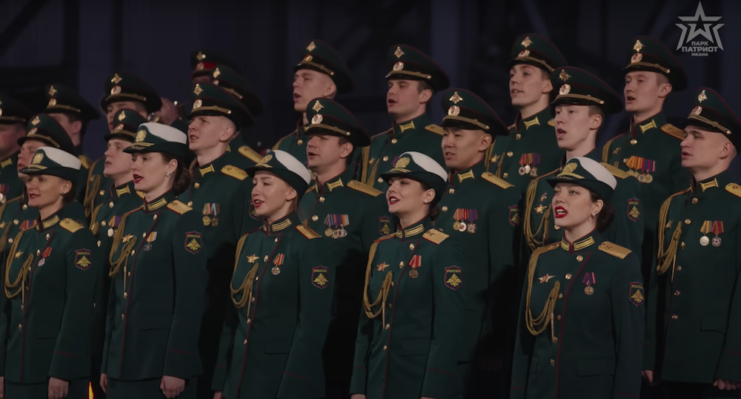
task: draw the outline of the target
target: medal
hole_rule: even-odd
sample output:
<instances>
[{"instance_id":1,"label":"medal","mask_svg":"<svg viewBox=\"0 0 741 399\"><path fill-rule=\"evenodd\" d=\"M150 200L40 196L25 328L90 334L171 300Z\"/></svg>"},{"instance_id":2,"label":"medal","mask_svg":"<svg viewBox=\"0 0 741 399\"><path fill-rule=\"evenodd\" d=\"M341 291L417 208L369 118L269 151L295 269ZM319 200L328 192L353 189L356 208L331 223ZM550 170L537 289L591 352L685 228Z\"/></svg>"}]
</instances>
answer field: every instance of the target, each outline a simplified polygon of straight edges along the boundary
<instances>
[{"instance_id":1,"label":"medal","mask_svg":"<svg viewBox=\"0 0 741 399\"><path fill-rule=\"evenodd\" d=\"M712 240L712 245L715 247L719 247L721 244L721 238L716 236Z\"/></svg>"},{"instance_id":2,"label":"medal","mask_svg":"<svg viewBox=\"0 0 741 399\"><path fill-rule=\"evenodd\" d=\"M530 171L530 176L533 177L537 177L537 168L533 167Z\"/></svg>"},{"instance_id":3,"label":"medal","mask_svg":"<svg viewBox=\"0 0 741 399\"><path fill-rule=\"evenodd\" d=\"M453 229L457 231L459 229L459 225L460 225L459 221L455 221L453 224Z\"/></svg>"},{"instance_id":4,"label":"medal","mask_svg":"<svg viewBox=\"0 0 741 399\"><path fill-rule=\"evenodd\" d=\"M476 225L472 223L468 225L468 232L472 234L476 232Z\"/></svg>"},{"instance_id":5,"label":"medal","mask_svg":"<svg viewBox=\"0 0 741 399\"><path fill-rule=\"evenodd\" d=\"M594 293L594 289L591 285L596 283L596 276L594 272L588 272L584 274L583 283L587 285L584 289L585 294L587 295L591 295Z\"/></svg>"},{"instance_id":6,"label":"medal","mask_svg":"<svg viewBox=\"0 0 741 399\"><path fill-rule=\"evenodd\" d=\"M339 232L339 236L341 237L345 237L347 236L347 232L344 228L344 226L341 226Z\"/></svg>"},{"instance_id":7,"label":"medal","mask_svg":"<svg viewBox=\"0 0 741 399\"><path fill-rule=\"evenodd\" d=\"M152 249L152 245L151 242L147 241L144 245L142 250L149 251Z\"/></svg>"},{"instance_id":8,"label":"medal","mask_svg":"<svg viewBox=\"0 0 741 399\"><path fill-rule=\"evenodd\" d=\"M211 222L211 220L210 216L206 215L204 215L202 219L204 226L209 226Z\"/></svg>"},{"instance_id":9,"label":"medal","mask_svg":"<svg viewBox=\"0 0 741 399\"><path fill-rule=\"evenodd\" d=\"M277 266L273 266L275 267L271 268L271 273L276 276L280 274L280 268Z\"/></svg>"},{"instance_id":10,"label":"medal","mask_svg":"<svg viewBox=\"0 0 741 399\"><path fill-rule=\"evenodd\" d=\"M333 230L332 234L332 238L335 239L339 238L340 236L340 232L337 228L336 230Z\"/></svg>"},{"instance_id":11,"label":"medal","mask_svg":"<svg viewBox=\"0 0 741 399\"><path fill-rule=\"evenodd\" d=\"M466 222L460 222L459 225L459 232L465 232L467 227L465 223Z\"/></svg>"},{"instance_id":12,"label":"medal","mask_svg":"<svg viewBox=\"0 0 741 399\"><path fill-rule=\"evenodd\" d=\"M111 228L109 228L107 232L108 237L112 237L114 233L113 229Z\"/></svg>"},{"instance_id":13,"label":"medal","mask_svg":"<svg viewBox=\"0 0 741 399\"><path fill-rule=\"evenodd\" d=\"M524 174L529 174L531 170L531 166L530 165L526 165L522 168L524 168Z\"/></svg>"},{"instance_id":14,"label":"medal","mask_svg":"<svg viewBox=\"0 0 741 399\"><path fill-rule=\"evenodd\" d=\"M524 175L525 173L525 167L523 166L522 165L519 169L519 173L520 175Z\"/></svg>"},{"instance_id":15,"label":"medal","mask_svg":"<svg viewBox=\"0 0 741 399\"><path fill-rule=\"evenodd\" d=\"M46 258L41 258L38 263L38 266L43 266L45 263Z\"/></svg>"},{"instance_id":16,"label":"medal","mask_svg":"<svg viewBox=\"0 0 741 399\"><path fill-rule=\"evenodd\" d=\"M702 246L706 246L708 245L710 240L709 239L707 236L702 236L700 239L700 243Z\"/></svg>"},{"instance_id":17,"label":"medal","mask_svg":"<svg viewBox=\"0 0 741 399\"><path fill-rule=\"evenodd\" d=\"M645 183L645 179L646 179L644 174L638 174L637 179L638 177L639 182L644 183Z\"/></svg>"},{"instance_id":18,"label":"medal","mask_svg":"<svg viewBox=\"0 0 741 399\"><path fill-rule=\"evenodd\" d=\"M650 183L654 180L653 179L652 175L648 174L646 174L645 177L645 183Z\"/></svg>"},{"instance_id":19,"label":"medal","mask_svg":"<svg viewBox=\"0 0 741 399\"><path fill-rule=\"evenodd\" d=\"M333 235L333 229L329 227L325 230L325 236L330 237L334 236Z\"/></svg>"},{"instance_id":20,"label":"medal","mask_svg":"<svg viewBox=\"0 0 741 399\"><path fill-rule=\"evenodd\" d=\"M594 291L593 287L589 286L586 286L584 290L585 294L587 295L591 295L595 292Z\"/></svg>"},{"instance_id":21,"label":"medal","mask_svg":"<svg viewBox=\"0 0 741 399\"><path fill-rule=\"evenodd\" d=\"M700 231L703 235L700 239L700 243L702 246L706 246L710 243L710 239L707 235L710 233L711 229L711 221L707 220L702 222L703 223L700 229ZM714 228L715 227L715 223L712 223Z\"/></svg>"},{"instance_id":22,"label":"medal","mask_svg":"<svg viewBox=\"0 0 741 399\"><path fill-rule=\"evenodd\" d=\"M411 269L409 273L410 278L414 278L413 279L417 278L419 274L417 270L415 269Z\"/></svg>"},{"instance_id":23,"label":"medal","mask_svg":"<svg viewBox=\"0 0 741 399\"><path fill-rule=\"evenodd\" d=\"M218 218L215 216L214 216L211 223L212 226L218 226Z\"/></svg>"},{"instance_id":24,"label":"medal","mask_svg":"<svg viewBox=\"0 0 741 399\"><path fill-rule=\"evenodd\" d=\"M724 232L723 221L713 221L712 225L711 230L715 235L715 236L712 240L712 244L715 248L720 246L722 241L719 235Z\"/></svg>"}]
</instances>

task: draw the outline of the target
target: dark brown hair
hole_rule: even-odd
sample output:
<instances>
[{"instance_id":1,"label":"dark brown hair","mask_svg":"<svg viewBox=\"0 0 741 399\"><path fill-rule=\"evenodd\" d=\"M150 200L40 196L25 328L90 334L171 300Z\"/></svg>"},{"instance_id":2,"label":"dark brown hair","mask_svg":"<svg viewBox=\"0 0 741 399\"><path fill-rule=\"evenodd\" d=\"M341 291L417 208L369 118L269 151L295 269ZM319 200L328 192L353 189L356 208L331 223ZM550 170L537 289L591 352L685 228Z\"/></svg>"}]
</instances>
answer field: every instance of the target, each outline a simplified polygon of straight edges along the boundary
<instances>
[{"instance_id":1,"label":"dark brown hair","mask_svg":"<svg viewBox=\"0 0 741 399\"><path fill-rule=\"evenodd\" d=\"M435 197L429 205L429 210L428 215L431 221L435 221L439 216L440 210L437 205L441 197L436 193ZM420 181L423 191L426 191L432 189L428 184Z\"/></svg>"},{"instance_id":2,"label":"dark brown hair","mask_svg":"<svg viewBox=\"0 0 741 399\"><path fill-rule=\"evenodd\" d=\"M66 205L71 203L76 200L77 190L77 184L74 182L70 181L71 185L71 187L69 191L63 195L63 204Z\"/></svg>"},{"instance_id":3,"label":"dark brown hair","mask_svg":"<svg viewBox=\"0 0 741 399\"><path fill-rule=\"evenodd\" d=\"M595 192L590 190L590 198L593 203L599 200L603 200L603 206L600 212L596 216L596 226L597 230L601 232L606 230L609 226L612 221L613 221L615 212L613 207L599 197Z\"/></svg>"},{"instance_id":4,"label":"dark brown hair","mask_svg":"<svg viewBox=\"0 0 741 399\"><path fill-rule=\"evenodd\" d=\"M191 176L190 172L187 167L185 160L175 156L171 154L162 152L161 154L165 163L169 163L173 159L177 160L178 164L174 176L173 189L176 194L180 194L187 190L190 184L191 180Z\"/></svg>"}]
</instances>

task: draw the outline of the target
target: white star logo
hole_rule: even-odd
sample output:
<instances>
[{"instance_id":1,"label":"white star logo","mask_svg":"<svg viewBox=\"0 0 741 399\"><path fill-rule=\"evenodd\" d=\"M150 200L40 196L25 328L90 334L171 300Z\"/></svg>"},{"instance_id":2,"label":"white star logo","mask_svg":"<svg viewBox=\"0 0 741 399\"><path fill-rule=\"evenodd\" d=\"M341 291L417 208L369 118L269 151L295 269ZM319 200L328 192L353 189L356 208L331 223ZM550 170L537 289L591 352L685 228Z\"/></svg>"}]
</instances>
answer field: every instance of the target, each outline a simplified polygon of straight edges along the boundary
<instances>
[{"instance_id":1,"label":"white star logo","mask_svg":"<svg viewBox=\"0 0 741 399\"><path fill-rule=\"evenodd\" d=\"M722 50L724 50L722 43L719 36L718 31L725 24L717 24L711 29L714 24L705 22L718 22L723 17L717 16L711 17L705 15L701 2L699 2L694 16L680 16L679 19L685 22L702 22L702 28L698 29L697 27L698 23L687 23L690 29L687 33L688 28L683 24L678 23L675 25L683 29L676 49L678 50L685 44L689 43L698 36L701 36L707 39L710 43L714 43Z\"/></svg>"}]
</instances>

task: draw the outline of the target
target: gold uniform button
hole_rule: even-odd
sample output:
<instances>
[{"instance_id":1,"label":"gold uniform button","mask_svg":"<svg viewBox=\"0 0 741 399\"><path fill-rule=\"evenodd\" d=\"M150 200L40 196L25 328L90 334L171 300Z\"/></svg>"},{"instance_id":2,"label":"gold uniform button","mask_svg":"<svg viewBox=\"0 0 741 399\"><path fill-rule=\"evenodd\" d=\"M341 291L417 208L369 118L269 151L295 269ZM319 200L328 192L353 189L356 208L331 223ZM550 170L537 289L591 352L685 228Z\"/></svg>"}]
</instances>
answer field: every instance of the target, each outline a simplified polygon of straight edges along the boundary
<instances>
[{"instance_id":1,"label":"gold uniform button","mask_svg":"<svg viewBox=\"0 0 741 399\"><path fill-rule=\"evenodd\" d=\"M582 255L578 255L576 258L577 261L580 262L583 260L583 256Z\"/></svg>"},{"instance_id":2,"label":"gold uniform button","mask_svg":"<svg viewBox=\"0 0 741 399\"><path fill-rule=\"evenodd\" d=\"M255 280L257 280L255 281L259 280L259 276L256 276Z\"/></svg>"},{"instance_id":3,"label":"gold uniform button","mask_svg":"<svg viewBox=\"0 0 741 399\"><path fill-rule=\"evenodd\" d=\"M681 294L679 290L677 290L674 292L674 296L679 296Z\"/></svg>"},{"instance_id":4,"label":"gold uniform button","mask_svg":"<svg viewBox=\"0 0 741 399\"><path fill-rule=\"evenodd\" d=\"M200 185L197 181L194 185L194 188L197 189L201 186Z\"/></svg>"},{"instance_id":5,"label":"gold uniform button","mask_svg":"<svg viewBox=\"0 0 741 399\"><path fill-rule=\"evenodd\" d=\"M503 176L504 179L507 179L508 177L508 173L504 173Z\"/></svg>"},{"instance_id":6,"label":"gold uniform button","mask_svg":"<svg viewBox=\"0 0 741 399\"><path fill-rule=\"evenodd\" d=\"M562 317L561 315L557 315L557 317L556 317L558 321L560 321Z\"/></svg>"},{"instance_id":7,"label":"gold uniform button","mask_svg":"<svg viewBox=\"0 0 741 399\"><path fill-rule=\"evenodd\" d=\"M569 274L566 274L565 278L568 280L572 278L572 274L571 273L567 273Z\"/></svg>"},{"instance_id":8,"label":"gold uniform button","mask_svg":"<svg viewBox=\"0 0 741 399\"><path fill-rule=\"evenodd\" d=\"M245 339L243 343L245 345L247 345L247 340Z\"/></svg>"},{"instance_id":9,"label":"gold uniform button","mask_svg":"<svg viewBox=\"0 0 741 399\"><path fill-rule=\"evenodd\" d=\"M558 341L558 337L553 337L552 339L553 343L557 343Z\"/></svg>"},{"instance_id":10,"label":"gold uniform button","mask_svg":"<svg viewBox=\"0 0 741 399\"><path fill-rule=\"evenodd\" d=\"M513 156L513 152L509 151L506 155L509 157L512 157Z\"/></svg>"},{"instance_id":11,"label":"gold uniform button","mask_svg":"<svg viewBox=\"0 0 741 399\"><path fill-rule=\"evenodd\" d=\"M385 345L384 344L383 350L386 351L387 350L387 346Z\"/></svg>"},{"instance_id":12,"label":"gold uniform button","mask_svg":"<svg viewBox=\"0 0 741 399\"><path fill-rule=\"evenodd\" d=\"M388 308L392 308L392 304L390 302L388 305Z\"/></svg>"},{"instance_id":13,"label":"gold uniform button","mask_svg":"<svg viewBox=\"0 0 741 399\"><path fill-rule=\"evenodd\" d=\"M318 216L317 215L313 215L315 216L312 216L312 221L316 221L318 220Z\"/></svg>"},{"instance_id":14,"label":"gold uniform button","mask_svg":"<svg viewBox=\"0 0 741 399\"><path fill-rule=\"evenodd\" d=\"M132 250L131 253L132 257L135 253L135 250Z\"/></svg>"},{"instance_id":15,"label":"gold uniform button","mask_svg":"<svg viewBox=\"0 0 741 399\"><path fill-rule=\"evenodd\" d=\"M692 200L692 204L697 204L698 202L698 198L693 198Z\"/></svg>"},{"instance_id":16,"label":"gold uniform button","mask_svg":"<svg viewBox=\"0 0 741 399\"><path fill-rule=\"evenodd\" d=\"M256 299L257 298L253 297L252 298L251 302L254 303L255 303Z\"/></svg>"},{"instance_id":17,"label":"gold uniform button","mask_svg":"<svg viewBox=\"0 0 741 399\"><path fill-rule=\"evenodd\" d=\"M121 315L122 320L126 319L125 318L124 314L121 314Z\"/></svg>"},{"instance_id":18,"label":"gold uniform button","mask_svg":"<svg viewBox=\"0 0 741 399\"><path fill-rule=\"evenodd\" d=\"M385 329L388 330L390 329L390 324L386 324Z\"/></svg>"},{"instance_id":19,"label":"gold uniform button","mask_svg":"<svg viewBox=\"0 0 741 399\"><path fill-rule=\"evenodd\" d=\"M246 323L249 324L251 323L251 319L247 319Z\"/></svg>"},{"instance_id":20,"label":"gold uniform button","mask_svg":"<svg viewBox=\"0 0 741 399\"><path fill-rule=\"evenodd\" d=\"M112 208L113 208L114 204L112 200L110 203L109 201L109 207Z\"/></svg>"},{"instance_id":21,"label":"gold uniform button","mask_svg":"<svg viewBox=\"0 0 741 399\"><path fill-rule=\"evenodd\" d=\"M158 216L158 215L155 214L153 217L153 220L157 220Z\"/></svg>"},{"instance_id":22,"label":"gold uniform button","mask_svg":"<svg viewBox=\"0 0 741 399\"><path fill-rule=\"evenodd\" d=\"M264 258L264 261L267 262L269 258L269 257L267 254Z\"/></svg>"},{"instance_id":23,"label":"gold uniform button","mask_svg":"<svg viewBox=\"0 0 741 399\"><path fill-rule=\"evenodd\" d=\"M124 293L123 296L124 299L127 299L127 293Z\"/></svg>"},{"instance_id":24,"label":"gold uniform button","mask_svg":"<svg viewBox=\"0 0 741 399\"><path fill-rule=\"evenodd\" d=\"M320 197L319 200L321 203L325 202L325 198L324 197Z\"/></svg>"},{"instance_id":25,"label":"gold uniform button","mask_svg":"<svg viewBox=\"0 0 741 399\"><path fill-rule=\"evenodd\" d=\"M186 204L190 207L191 207L193 203L194 202L190 201Z\"/></svg>"},{"instance_id":26,"label":"gold uniform button","mask_svg":"<svg viewBox=\"0 0 741 399\"><path fill-rule=\"evenodd\" d=\"M443 206L442 209L443 212L445 212L449 209L448 208L447 206Z\"/></svg>"},{"instance_id":27,"label":"gold uniform button","mask_svg":"<svg viewBox=\"0 0 741 399\"><path fill-rule=\"evenodd\" d=\"M278 242L278 238L275 238L274 242Z\"/></svg>"},{"instance_id":28,"label":"gold uniform button","mask_svg":"<svg viewBox=\"0 0 741 399\"><path fill-rule=\"evenodd\" d=\"M22 324L19 324L18 328L19 326L19 330L22 330Z\"/></svg>"},{"instance_id":29,"label":"gold uniform button","mask_svg":"<svg viewBox=\"0 0 741 399\"><path fill-rule=\"evenodd\" d=\"M23 210L27 210L28 207L25 203L22 207Z\"/></svg>"},{"instance_id":30,"label":"gold uniform button","mask_svg":"<svg viewBox=\"0 0 741 399\"><path fill-rule=\"evenodd\" d=\"M145 231L143 234L143 237L146 237L147 233Z\"/></svg>"},{"instance_id":31,"label":"gold uniform button","mask_svg":"<svg viewBox=\"0 0 741 399\"><path fill-rule=\"evenodd\" d=\"M19 222L16 218L14 221L13 219L13 224L16 225L20 224L19 223Z\"/></svg>"},{"instance_id":32,"label":"gold uniform button","mask_svg":"<svg viewBox=\"0 0 741 399\"><path fill-rule=\"evenodd\" d=\"M553 359L550 360L550 365L553 366L555 366L555 360Z\"/></svg>"},{"instance_id":33,"label":"gold uniform button","mask_svg":"<svg viewBox=\"0 0 741 399\"><path fill-rule=\"evenodd\" d=\"M409 247L410 250L414 250L415 247L414 244L410 244Z\"/></svg>"},{"instance_id":34,"label":"gold uniform button","mask_svg":"<svg viewBox=\"0 0 741 399\"><path fill-rule=\"evenodd\" d=\"M558 299L562 299L563 298L563 294L561 293L559 293L558 298Z\"/></svg>"},{"instance_id":35,"label":"gold uniform button","mask_svg":"<svg viewBox=\"0 0 741 399\"><path fill-rule=\"evenodd\" d=\"M402 260L399 265L400 268L403 268L404 267L404 263Z\"/></svg>"},{"instance_id":36,"label":"gold uniform button","mask_svg":"<svg viewBox=\"0 0 741 399\"><path fill-rule=\"evenodd\" d=\"M681 248L683 249L687 246L686 245L683 241L681 244Z\"/></svg>"},{"instance_id":37,"label":"gold uniform button","mask_svg":"<svg viewBox=\"0 0 741 399\"><path fill-rule=\"evenodd\" d=\"M107 224L107 222L105 221L101 221L101 226L106 226Z\"/></svg>"},{"instance_id":38,"label":"gold uniform button","mask_svg":"<svg viewBox=\"0 0 741 399\"><path fill-rule=\"evenodd\" d=\"M13 242L13 238L9 238L8 240L9 241L7 242L12 244Z\"/></svg>"},{"instance_id":39,"label":"gold uniform button","mask_svg":"<svg viewBox=\"0 0 741 399\"><path fill-rule=\"evenodd\" d=\"M392 145L393 144L395 144L399 141L395 138L391 140Z\"/></svg>"},{"instance_id":40,"label":"gold uniform button","mask_svg":"<svg viewBox=\"0 0 741 399\"><path fill-rule=\"evenodd\" d=\"M677 266L676 270L678 271L682 271L682 267L681 266Z\"/></svg>"},{"instance_id":41,"label":"gold uniform button","mask_svg":"<svg viewBox=\"0 0 741 399\"><path fill-rule=\"evenodd\" d=\"M127 275L127 277L130 277L131 276L131 272L128 272Z\"/></svg>"},{"instance_id":42,"label":"gold uniform button","mask_svg":"<svg viewBox=\"0 0 741 399\"><path fill-rule=\"evenodd\" d=\"M631 145L633 145L637 144L637 140L635 139L631 139L630 142Z\"/></svg>"},{"instance_id":43,"label":"gold uniform button","mask_svg":"<svg viewBox=\"0 0 741 399\"><path fill-rule=\"evenodd\" d=\"M377 181L379 182L377 183L383 183L383 179L379 177Z\"/></svg>"},{"instance_id":44,"label":"gold uniform button","mask_svg":"<svg viewBox=\"0 0 741 399\"><path fill-rule=\"evenodd\" d=\"M678 320L678 316L676 315L672 315L672 320Z\"/></svg>"},{"instance_id":45,"label":"gold uniform button","mask_svg":"<svg viewBox=\"0 0 741 399\"><path fill-rule=\"evenodd\" d=\"M104 195L104 190L100 190L99 195Z\"/></svg>"},{"instance_id":46,"label":"gold uniform button","mask_svg":"<svg viewBox=\"0 0 741 399\"><path fill-rule=\"evenodd\" d=\"M298 141L297 139L297 143L298 145L302 145L303 144L303 140L299 139Z\"/></svg>"},{"instance_id":47,"label":"gold uniform button","mask_svg":"<svg viewBox=\"0 0 741 399\"><path fill-rule=\"evenodd\" d=\"M97 242L97 246L100 247L101 246L101 242L99 239Z\"/></svg>"},{"instance_id":48,"label":"gold uniform button","mask_svg":"<svg viewBox=\"0 0 741 399\"><path fill-rule=\"evenodd\" d=\"M455 190L452 188L449 189L449 194L454 194Z\"/></svg>"},{"instance_id":49,"label":"gold uniform button","mask_svg":"<svg viewBox=\"0 0 741 399\"><path fill-rule=\"evenodd\" d=\"M521 138L521 134L516 134L515 138L517 139L515 140L519 140Z\"/></svg>"},{"instance_id":50,"label":"gold uniform button","mask_svg":"<svg viewBox=\"0 0 741 399\"><path fill-rule=\"evenodd\" d=\"M685 224L689 225L691 222L691 220L690 219L686 219L685 222Z\"/></svg>"},{"instance_id":51,"label":"gold uniform button","mask_svg":"<svg viewBox=\"0 0 741 399\"><path fill-rule=\"evenodd\" d=\"M388 161L388 156L385 156L381 159L385 162Z\"/></svg>"}]
</instances>

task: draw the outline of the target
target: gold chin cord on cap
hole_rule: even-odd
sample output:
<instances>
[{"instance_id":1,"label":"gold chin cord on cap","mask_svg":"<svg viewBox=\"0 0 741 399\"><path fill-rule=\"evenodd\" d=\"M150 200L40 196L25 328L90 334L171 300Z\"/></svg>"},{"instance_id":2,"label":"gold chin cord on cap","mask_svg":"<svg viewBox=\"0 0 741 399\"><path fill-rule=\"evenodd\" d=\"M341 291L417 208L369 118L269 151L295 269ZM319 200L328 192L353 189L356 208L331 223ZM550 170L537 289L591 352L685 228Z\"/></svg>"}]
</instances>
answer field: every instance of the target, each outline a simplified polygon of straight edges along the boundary
<instances>
[{"instance_id":1,"label":"gold chin cord on cap","mask_svg":"<svg viewBox=\"0 0 741 399\"><path fill-rule=\"evenodd\" d=\"M375 301L371 304L368 298L368 290L372 268L371 266L373 262L377 246L375 242L370 249L364 288L363 303L365 312L368 318L372 319L382 315L382 325L385 325L385 317L386 301L391 288L393 284L393 273L389 271L385 277L378 295ZM381 305L379 310L373 313L373 307L379 305Z\"/></svg>"},{"instance_id":2,"label":"gold chin cord on cap","mask_svg":"<svg viewBox=\"0 0 741 399\"><path fill-rule=\"evenodd\" d=\"M533 254L530 261L528 277L528 284L526 300L526 325L530 333L535 336L539 335L547 329L550 322L551 326L552 340L554 337L553 316L556 302L560 287L560 283L556 281L549 295L543 310L537 318L533 318L531 307L531 297L535 268L537 262L538 254Z\"/></svg>"},{"instance_id":3,"label":"gold chin cord on cap","mask_svg":"<svg viewBox=\"0 0 741 399\"><path fill-rule=\"evenodd\" d=\"M22 301L21 305L24 306L25 302L25 282L34 260L34 254L29 254L28 258L24 261L14 282L10 283L9 271L22 236L25 230L21 230L17 235L10 249L9 255L5 267L5 281L4 288L6 297L10 299L16 296L20 293L22 297ZM11 292L14 288L15 292ZM6 230L10 230L8 227Z\"/></svg>"}]
</instances>

